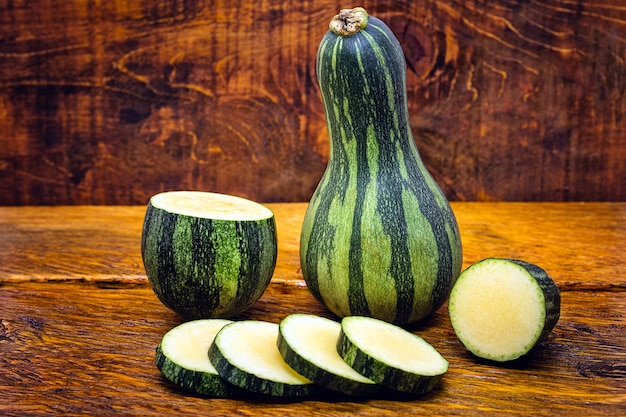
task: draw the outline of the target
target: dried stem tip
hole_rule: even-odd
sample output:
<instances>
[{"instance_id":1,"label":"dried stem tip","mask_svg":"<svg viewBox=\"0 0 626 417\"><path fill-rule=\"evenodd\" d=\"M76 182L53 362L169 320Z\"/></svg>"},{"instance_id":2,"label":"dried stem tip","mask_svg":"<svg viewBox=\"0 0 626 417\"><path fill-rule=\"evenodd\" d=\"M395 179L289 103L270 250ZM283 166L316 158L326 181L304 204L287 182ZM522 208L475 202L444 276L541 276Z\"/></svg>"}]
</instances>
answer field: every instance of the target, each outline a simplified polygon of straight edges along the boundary
<instances>
[{"instance_id":1,"label":"dried stem tip","mask_svg":"<svg viewBox=\"0 0 626 417\"><path fill-rule=\"evenodd\" d=\"M340 10L339 14L333 17L329 25L331 31L341 36L347 37L359 32L361 30L366 27L368 20L368 15L365 9L361 7L357 7L352 9L346 9Z\"/></svg>"}]
</instances>

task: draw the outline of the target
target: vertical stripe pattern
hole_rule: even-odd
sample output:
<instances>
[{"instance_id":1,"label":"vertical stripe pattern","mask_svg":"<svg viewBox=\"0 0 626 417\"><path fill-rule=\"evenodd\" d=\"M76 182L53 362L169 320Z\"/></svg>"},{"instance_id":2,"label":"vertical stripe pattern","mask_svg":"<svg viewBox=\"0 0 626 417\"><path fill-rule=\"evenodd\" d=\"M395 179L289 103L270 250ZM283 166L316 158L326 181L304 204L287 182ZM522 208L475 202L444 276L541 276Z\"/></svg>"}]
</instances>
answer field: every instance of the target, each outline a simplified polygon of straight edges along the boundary
<instances>
[{"instance_id":1,"label":"vertical stripe pattern","mask_svg":"<svg viewBox=\"0 0 626 417\"><path fill-rule=\"evenodd\" d=\"M321 41L318 52L317 68L330 138L330 157L327 169L311 201L304 221L301 240L301 260L304 277L312 293L333 312L341 317L349 315L366 315L397 323L407 323L423 319L443 303L460 271L462 259L461 243L457 223L445 197L421 160L409 126L406 96L406 69L403 52L397 39L382 21L370 15L368 24L363 30L349 37L343 37L329 31Z\"/></svg>"},{"instance_id":2,"label":"vertical stripe pattern","mask_svg":"<svg viewBox=\"0 0 626 417\"><path fill-rule=\"evenodd\" d=\"M261 297L273 274L277 257L276 227L274 217L252 221L215 220L170 213L149 204L144 221L142 236L142 257L150 283L156 295L167 307L187 317L198 318L231 317L245 310Z\"/></svg>"}]
</instances>

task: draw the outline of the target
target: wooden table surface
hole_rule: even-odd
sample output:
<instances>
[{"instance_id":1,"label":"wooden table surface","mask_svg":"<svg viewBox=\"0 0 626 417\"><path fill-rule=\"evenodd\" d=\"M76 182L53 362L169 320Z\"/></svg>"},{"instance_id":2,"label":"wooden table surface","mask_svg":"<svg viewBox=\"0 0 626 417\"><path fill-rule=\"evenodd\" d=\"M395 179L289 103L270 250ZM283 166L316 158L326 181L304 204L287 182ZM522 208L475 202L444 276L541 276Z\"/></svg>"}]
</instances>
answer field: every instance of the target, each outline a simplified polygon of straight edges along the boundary
<instances>
[{"instance_id":1,"label":"wooden table surface","mask_svg":"<svg viewBox=\"0 0 626 417\"><path fill-rule=\"evenodd\" d=\"M196 397L178 389L163 378L154 364L154 349L165 332L183 321L156 299L145 276L140 253L140 236L145 207L80 206L76 207L0 207L0 416L64 414L69 415L314 415L318 416L453 415L626 415L626 339L624 313L626 306L626 203L453 203L464 245L464 267L488 256L517 257L544 267L560 287L562 298L561 318L549 338L516 364L498 365L476 359L466 352L452 331L445 304L430 320L409 328L433 344L450 362L450 369L433 392L411 402L377 398L357 401L325 400L288 401L275 399L231 400ZM277 322L291 312L306 312L332 317L310 294L299 271L299 233L306 203L267 204L276 214L279 244L278 264L270 286L260 300L240 317Z\"/></svg>"}]
</instances>

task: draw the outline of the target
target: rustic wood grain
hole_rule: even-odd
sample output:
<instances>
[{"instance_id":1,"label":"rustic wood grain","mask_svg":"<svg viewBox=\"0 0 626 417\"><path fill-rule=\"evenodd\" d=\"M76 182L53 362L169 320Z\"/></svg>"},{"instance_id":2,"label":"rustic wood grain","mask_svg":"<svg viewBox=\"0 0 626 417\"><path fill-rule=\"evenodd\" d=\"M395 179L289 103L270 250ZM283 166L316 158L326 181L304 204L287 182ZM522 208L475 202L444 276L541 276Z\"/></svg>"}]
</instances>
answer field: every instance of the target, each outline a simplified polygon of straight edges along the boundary
<instances>
[{"instance_id":1,"label":"rustic wood grain","mask_svg":"<svg viewBox=\"0 0 626 417\"><path fill-rule=\"evenodd\" d=\"M263 201L308 201L324 169L328 155L328 141L314 65L317 46L330 20L342 5L329 0L242 2L197 1L111 2L64 1L50 2L0 2L0 205L79 204L145 204L150 195L165 189L199 189L231 193ZM626 95L626 8L621 2L552 0L536 2L428 0L417 2L384 0L361 2L372 14L384 18L402 43L408 63L408 94L412 128L424 160L451 200L622 201L626 198Z\"/></svg>"},{"instance_id":2,"label":"rustic wood grain","mask_svg":"<svg viewBox=\"0 0 626 417\"><path fill-rule=\"evenodd\" d=\"M626 287L626 266L623 255L626 251L626 203L526 203L452 202L452 207L459 223L464 251L464 267L487 257L513 257L533 262L545 268L563 290L597 289L623 291ZM55 206L51 207L0 207L0 282L9 282L31 280L59 281L72 280L116 284L146 283L146 278L140 254L140 239L145 207L139 206ZM278 260L273 280L283 282L301 282L299 254L299 232L307 205L303 203L269 203L268 207L275 212L278 238Z\"/></svg>"},{"instance_id":3,"label":"rustic wood grain","mask_svg":"<svg viewBox=\"0 0 626 417\"><path fill-rule=\"evenodd\" d=\"M198 397L178 389L162 377L154 364L154 351L163 333L184 320L163 306L150 289L140 262L139 239L145 207L0 207L0 414L4 416L43 415L188 415L208 413L212 415L368 416L403 415L554 415L585 416L622 415L625 410L626 345L624 320L626 277L623 254L626 249L626 203L453 203L464 242L465 266L487 256L513 256L539 263L552 275L562 291L561 318L550 336L523 360L507 365L498 365L474 358L460 344L453 333L445 305L426 321L408 328L433 344L450 361L450 370L434 391L418 399L376 398L356 401L344 398L317 398L299 402L266 398L223 400ZM298 255L299 232L306 203L267 204L276 214L279 244L278 266L269 288L254 306L239 317L277 322L290 313L301 312L333 317L310 294L300 275Z\"/></svg>"},{"instance_id":4,"label":"rustic wood grain","mask_svg":"<svg viewBox=\"0 0 626 417\"><path fill-rule=\"evenodd\" d=\"M300 402L263 398L232 400L201 398L182 391L162 377L154 364L154 350L165 331L182 322L180 318L160 304L148 286L131 288L101 289L86 283L28 283L1 285L0 293L0 415L11 416L43 414L64 415L190 415L194 413L216 415L364 416L409 415L557 415L580 416L620 415L624 410L625 349L623 312L626 305L623 293L574 291L564 293L562 316L548 340L537 347L524 361L509 366L500 366L475 359L466 352L453 333L445 306L425 325L411 329L432 343L450 363L450 369L433 392L418 399L397 401L389 398L374 398L356 401L345 398L315 399ZM274 282L260 300L240 318L267 320L275 323L291 312L305 312L328 316L306 289L292 284Z\"/></svg>"}]
</instances>

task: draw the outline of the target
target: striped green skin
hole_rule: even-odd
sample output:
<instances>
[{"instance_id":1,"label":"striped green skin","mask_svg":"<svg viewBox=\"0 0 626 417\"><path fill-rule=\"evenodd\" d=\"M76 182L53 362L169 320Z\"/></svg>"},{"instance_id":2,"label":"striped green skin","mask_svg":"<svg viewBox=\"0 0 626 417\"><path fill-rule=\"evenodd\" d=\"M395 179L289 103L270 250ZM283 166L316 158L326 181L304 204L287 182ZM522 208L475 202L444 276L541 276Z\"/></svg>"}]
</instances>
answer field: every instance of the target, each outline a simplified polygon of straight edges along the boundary
<instances>
[{"instance_id":1,"label":"striped green skin","mask_svg":"<svg viewBox=\"0 0 626 417\"><path fill-rule=\"evenodd\" d=\"M339 317L354 315L370 316L402 325L424 319L443 304L460 272L462 261L462 248L457 222L446 198L423 164L415 144L409 124L406 94L406 66L400 44L384 23L375 17L370 17L366 27L352 36L343 37L330 31L323 37L318 50L317 71L323 99L330 139L330 156L327 168L311 200L303 223L300 252L303 275L313 295Z\"/></svg>"},{"instance_id":2,"label":"striped green skin","mask_svg":"<svg viewBox=\"0 0 626 417\"><path fill-rule=\"evenodd\" d=\"M171 213L153 206L150 202L145 217L142 234L141 251L146 272L153 290L162 303L172 310L188 318L229 318L243 312L259 299L268 285L275 267L277 255L277 242L275 221L274 217L256 221L215 220Z\"/></svg>"},{"instance_id":3,"label":"striped green skin","mask_svg":"<svg viewBox=\"0 0 626 417\"><path fill-rule=\"evenodd\" d=\"M207 396L223 398L233 398L245 396L246 392L237 387L226 382L219 375L185 369L168 358L164 355L160 345L156 348L156 366L168 380L188 391Z\"/></svg>"}]
</instances>

